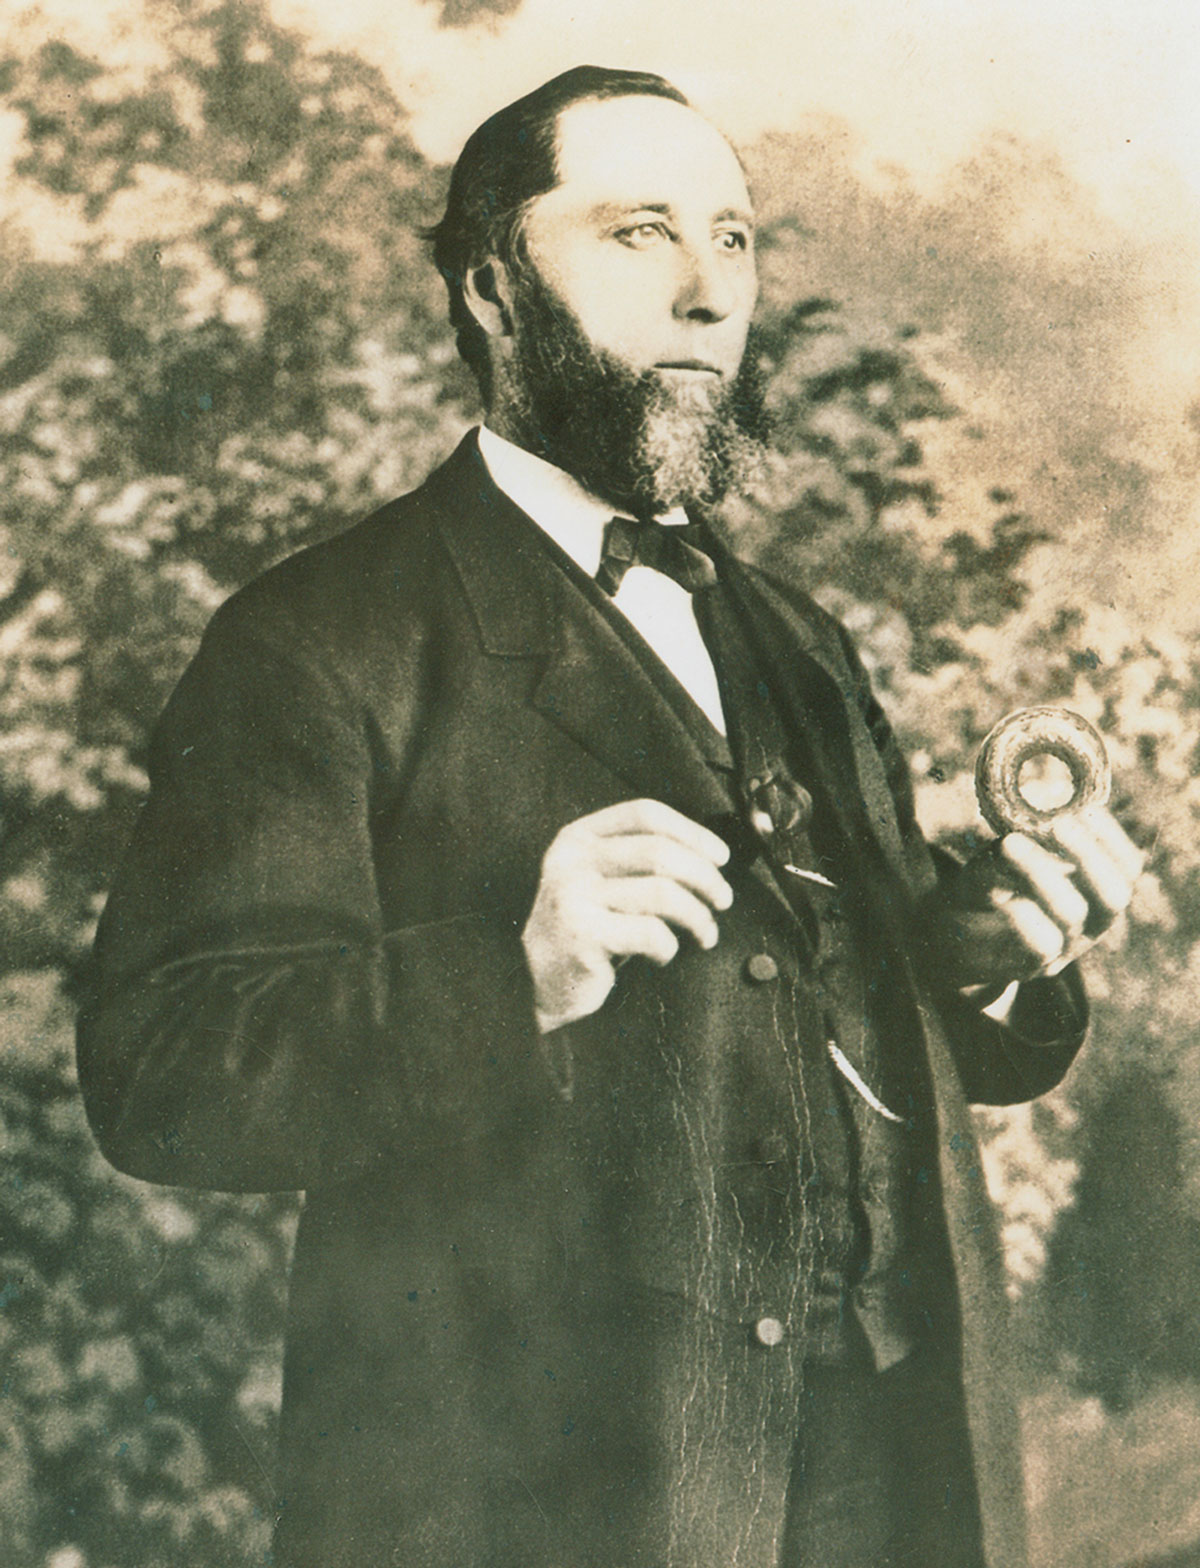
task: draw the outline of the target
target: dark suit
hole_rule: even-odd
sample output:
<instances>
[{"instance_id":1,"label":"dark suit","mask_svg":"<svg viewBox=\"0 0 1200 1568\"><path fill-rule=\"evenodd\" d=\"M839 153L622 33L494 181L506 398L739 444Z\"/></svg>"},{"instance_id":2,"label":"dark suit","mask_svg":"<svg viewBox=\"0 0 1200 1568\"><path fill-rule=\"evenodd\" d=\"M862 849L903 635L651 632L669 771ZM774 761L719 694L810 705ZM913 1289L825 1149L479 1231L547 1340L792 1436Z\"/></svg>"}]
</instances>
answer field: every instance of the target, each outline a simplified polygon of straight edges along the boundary
<instances>
[{"instance_id":1,"label":"dark suit","mask_svg":"<svg viewBox=\"0 0 1200 1568\"><path fill-rule=\"evenodd\" d=\"M732 803L691 732L629 645L572 581L534 526L494 488L470 439L420 490L252 583L220 610L155 734L150 802L103 922L80 1030L80 1077L100 1143L117 1166L152 1181L241 1189L306 1188L293 1277L285 1384L282 1560L324 1568L461 1564L477 1568L765 1568L776 1563L805 1365L802 1234L794 1176L806 1137L797 1099L796 1019L805 991L794 914L762 863L739 857L729 872L737 895L712 953L688 947L665 970L630 962L605 1007L579 1024L539 1037L520 941L546 847L562 825L624 797L657 796L699 821L721 821ZM917 1042L946 1223L938 1333L959 1345L990 1568L1020 1563L1019 1478L1003 1352L1001 1267L966 1101L1028 1099L1063 1075L1080 1035L1039 1047L941 993L919 933L936 871L913 819L903 764L841 629L809 602L745 568L736 577L856 858L886 959L887 1010L900 1036ZM785 1325L782 1344L762 1345L750 1330L766 1314ZM1049 989L1069 1013L1079 998L1071 979Z\"/></svg>"}]
</instances>

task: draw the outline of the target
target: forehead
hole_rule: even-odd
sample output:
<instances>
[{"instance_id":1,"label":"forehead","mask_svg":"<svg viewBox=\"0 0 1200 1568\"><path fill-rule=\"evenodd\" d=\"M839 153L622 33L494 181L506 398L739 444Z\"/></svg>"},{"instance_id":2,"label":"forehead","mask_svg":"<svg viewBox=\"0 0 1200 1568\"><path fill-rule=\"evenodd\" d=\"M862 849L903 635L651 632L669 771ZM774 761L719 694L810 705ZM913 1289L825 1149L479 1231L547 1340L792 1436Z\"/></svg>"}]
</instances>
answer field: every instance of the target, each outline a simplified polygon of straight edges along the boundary
<instances>
[{"instance_id":1,"label":"forehead","mask_svg":"<svg viewBox=\"0 0 1200 1568\"><path fill-rule=\"evenodd\" d=\"M557 162L559 184L542 199L554 204L588 205L601 202L658 203L751 213L751 203L743 172L732 148L719 131L695 111L672 100L647 96L631 96L613 99L585 101L571 105L559 116Z\"/></svg>"}]
</instances>

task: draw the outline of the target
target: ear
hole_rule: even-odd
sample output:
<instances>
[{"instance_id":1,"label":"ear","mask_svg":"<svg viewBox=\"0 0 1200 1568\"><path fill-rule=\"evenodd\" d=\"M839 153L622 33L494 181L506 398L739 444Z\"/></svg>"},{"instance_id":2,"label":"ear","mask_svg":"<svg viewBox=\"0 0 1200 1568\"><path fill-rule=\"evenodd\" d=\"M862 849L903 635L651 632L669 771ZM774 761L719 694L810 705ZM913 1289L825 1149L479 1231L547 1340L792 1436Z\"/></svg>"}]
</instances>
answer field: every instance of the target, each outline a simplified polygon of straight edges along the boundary
<instances>
[{"instance_id":1,"label":"ear","mask_svg":"<svg viewBox=\"0 0 1200 1568\"><path fill-rule=\"evenodd\" d=\"M513 331L512 306L512 294L509 277L503 263L493 259L467 270L463 281L463 296L471 314L490 338L511 337Z\"/></svg>"}]
</instances>

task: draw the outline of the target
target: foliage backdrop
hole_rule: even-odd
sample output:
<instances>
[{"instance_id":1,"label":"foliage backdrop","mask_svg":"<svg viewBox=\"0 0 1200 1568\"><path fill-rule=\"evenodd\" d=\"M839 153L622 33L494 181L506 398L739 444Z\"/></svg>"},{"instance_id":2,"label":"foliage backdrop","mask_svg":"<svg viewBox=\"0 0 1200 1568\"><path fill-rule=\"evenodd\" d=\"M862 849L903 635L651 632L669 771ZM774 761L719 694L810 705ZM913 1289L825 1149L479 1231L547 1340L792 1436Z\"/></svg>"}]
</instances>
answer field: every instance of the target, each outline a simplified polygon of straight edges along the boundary
<instances>
[{"instance_id":1,"label":"foliage backdrop","mask_svg":"<svg viewBox=\"0 0 1200 1568\"><path fill-rule=\"evenodd\" d=\"M152 9L154 64L120 72L30 28L0 61L0 110L17 136L17 204L0 227L0 1121L0 1556L16 1568L238 1568L267 1561L283 1286L296 1203L152 1189L113 1175L92 1150L74 1092L70 1050L70 987L143 792L146 734L212 611L230 589L296 546L337 530L425 476L475 412L418 231L438 214L445 173L418 154L391 90L362 60L308 49L252 2L184 0ZM1200 1282L1200 1162L1192 1135L1200 1100L1200 851L1197 846L1200 673L1190 644L1091 601L1037 591L1062 545L1011 489L1003 444L988 445L988 383L952 331L923 332L895 286L840 292L828 235L840 233L862 281L861 247L885 240L856 197L803 139L775 138L749 155L765 204L761 338L779 444L758 492L729 515L745 551L803 580L854 629L912 757L926 828L962 846L976 833L969 777L977 742L1000 714L1023 702L1064 701L1101 725L1114 758L1120 814L1151 855L1123 951L1092 962L1097 1037L1065 1089L1044 1103L982 1118L1030 1375L1030 1475L1044 1563L1123 1562L1102 1502L1054 1466L1067 1435L1108 1466L1139 1465L1143 1489L1163 1487L1166 1459L1134 1419L1157 1400L1176 1448L1200 1429L1200 1342L1192 1326ZM1173 1460L1177 1498L1155 1537L1164 1548L1200 1537L1200 1479ZM806 222L829 204L824 256Z\"/></svg>"}]
</instances>

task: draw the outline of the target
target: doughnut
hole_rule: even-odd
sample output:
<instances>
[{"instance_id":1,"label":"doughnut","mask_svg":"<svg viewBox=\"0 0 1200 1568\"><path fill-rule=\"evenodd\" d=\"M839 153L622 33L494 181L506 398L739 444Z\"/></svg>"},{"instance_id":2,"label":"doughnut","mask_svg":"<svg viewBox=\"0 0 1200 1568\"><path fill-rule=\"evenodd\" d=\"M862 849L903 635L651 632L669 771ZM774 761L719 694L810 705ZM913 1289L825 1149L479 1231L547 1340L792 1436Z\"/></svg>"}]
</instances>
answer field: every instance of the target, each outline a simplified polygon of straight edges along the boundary
<instances>
[{"instance_id":1,"label":"doughnut","mask_svg":"<svg viewBox=\"0 0 1200 1568\"><path fill-rule=\"evenodd\" d=\"M1045 837L1053 821L1061 815L1108 801L1111 787L1111 769L1102 737L1088 721L1068 709L1054 706L1039 706L1015 710L1000 721L984 739L976 763L975 784L979 808L987 824L1000 835L1014 830L1036 838ZM1030 759L1048 754L1061 760L1069 769L1074 788L1070 800L1047 809L1037 808L1025 798L1018 787L1022 768Z\"/></svg>"}]
</instances>

